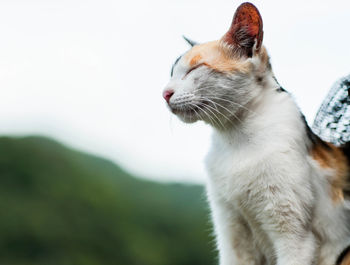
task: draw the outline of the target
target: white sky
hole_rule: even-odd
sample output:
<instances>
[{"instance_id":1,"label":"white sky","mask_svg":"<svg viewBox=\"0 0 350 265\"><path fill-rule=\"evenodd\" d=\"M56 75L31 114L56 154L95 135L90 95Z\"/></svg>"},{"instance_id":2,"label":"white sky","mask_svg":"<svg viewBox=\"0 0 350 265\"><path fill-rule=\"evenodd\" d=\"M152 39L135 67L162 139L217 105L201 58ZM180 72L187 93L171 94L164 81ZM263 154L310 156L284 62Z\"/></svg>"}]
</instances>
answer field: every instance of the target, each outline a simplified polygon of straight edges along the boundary
<instances>
[{"instance_id":1,"label":"white sky","mask_svg":"<svg viewBox=\"0 0 350 265\"><path fill-rule=\"evenodd\" d=\"M229 26L236 7L244 1L226 0L222 1L196 0L192 1L138 0L130 1L26 0L0 0L0 7L0 135L14 134L18 135L39 134L53 137L75 148L109 158L132 172L142 176L164 181L171 180L204 182L205 174L202 162L209 145L210 128L200 123L193 125L183 124L169 113L161 96L162 89L167 83L171 66L174 60L189 48L180 36L185 35L200 42L218 39L225 33ZM260 9L264 22L264 44L269 50L274 71L281 85L293 94L308 120L312 120L323 98L334 81L350 72L350 18L350 1L305 1L299 0L289 1L252 1Z\"/></svg>"}]
</instances>

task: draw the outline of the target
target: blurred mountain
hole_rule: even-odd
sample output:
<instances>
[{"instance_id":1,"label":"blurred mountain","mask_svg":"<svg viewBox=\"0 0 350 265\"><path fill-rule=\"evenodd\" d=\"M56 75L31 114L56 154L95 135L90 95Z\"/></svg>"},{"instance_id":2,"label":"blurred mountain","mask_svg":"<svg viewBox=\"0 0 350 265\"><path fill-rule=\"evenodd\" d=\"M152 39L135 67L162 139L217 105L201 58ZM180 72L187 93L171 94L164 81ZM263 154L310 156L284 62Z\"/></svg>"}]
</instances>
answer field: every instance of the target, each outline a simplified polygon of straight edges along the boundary
<instances>
[{"instance_id":1,"label":"blurred mountain","mask_svg":"<svg viewBox=\"0 0 350 265\"><path fill-rule=\"evenodd\" d=\"M0 137L0 265L153 265L203 265L215 263L215 255L208 212L203 188L195 185L163 184L137 179L125 172L110 161L70 149L50 139L39 137L14 138Z\"/></svg>"}]
</instances>

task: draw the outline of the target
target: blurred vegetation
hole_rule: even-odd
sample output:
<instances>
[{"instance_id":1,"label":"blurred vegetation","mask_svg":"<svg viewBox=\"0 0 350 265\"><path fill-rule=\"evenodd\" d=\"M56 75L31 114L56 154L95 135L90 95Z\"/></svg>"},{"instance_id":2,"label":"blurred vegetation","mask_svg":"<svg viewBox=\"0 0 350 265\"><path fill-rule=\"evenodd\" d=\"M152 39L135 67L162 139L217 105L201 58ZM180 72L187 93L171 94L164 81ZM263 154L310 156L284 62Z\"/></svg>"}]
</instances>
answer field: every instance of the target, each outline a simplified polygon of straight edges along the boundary
<instances>
[{"instance_id":1,"label":"blurred vegetation","mask_svg":"<svg viewBox=\"0 0 350 265\"><path fill-rule=\"evenodd\" d=\"M203 188L199 186L194 186L175 184L162 184L136 179L122 170L110 161L72 150L50 139L38 137L15 138L3 137L0 140L0 265L7 265L137 265L198 265L215 264L215 252L210 234L211 228Z\"/></svg>"}]
</instances>

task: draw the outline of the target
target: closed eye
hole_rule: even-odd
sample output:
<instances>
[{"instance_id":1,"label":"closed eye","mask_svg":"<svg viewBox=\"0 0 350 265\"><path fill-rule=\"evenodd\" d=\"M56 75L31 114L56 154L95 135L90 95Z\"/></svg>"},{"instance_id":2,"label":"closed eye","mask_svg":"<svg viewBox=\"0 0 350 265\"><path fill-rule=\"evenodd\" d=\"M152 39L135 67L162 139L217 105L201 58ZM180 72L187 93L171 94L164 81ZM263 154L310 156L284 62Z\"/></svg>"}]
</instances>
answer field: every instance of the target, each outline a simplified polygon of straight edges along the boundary
<instances>
[{"instance_id":1,"label":"closed eye","mask_svg":"<svg viewBox=\"0 0 350 265\"><path fill-rule=\"evenodd\" d=\"M190 73L194 70L202 66L207 65L204 63L200 63L202 64L199 64L193 67L187 71L187 72L182 79L183 79Z\"/></svg>"},{"instance_id":2,"label":"closed eye","mask_svg":"<svg viewBox=\"0 0 350 265\"><path fill-rule=\"evenodd\" d=\"M174 71L174 69L177 63L178 63L182 56L179 56L175 61L173 65L172 66L170 75L172 78Z\"/></svg>"}]
</instances>

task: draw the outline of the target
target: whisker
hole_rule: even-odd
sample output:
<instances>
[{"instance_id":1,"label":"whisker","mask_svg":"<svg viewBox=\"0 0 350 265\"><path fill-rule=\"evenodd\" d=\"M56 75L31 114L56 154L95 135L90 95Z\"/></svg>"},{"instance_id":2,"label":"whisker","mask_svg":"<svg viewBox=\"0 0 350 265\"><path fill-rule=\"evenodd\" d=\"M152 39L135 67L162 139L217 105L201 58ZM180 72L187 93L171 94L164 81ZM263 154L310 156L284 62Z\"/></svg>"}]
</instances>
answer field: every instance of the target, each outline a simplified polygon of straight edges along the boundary
<instances>
[{"instance_id":1,"label":"whisker","mask_svg":"<svg viewBox=\"0 0 350 265\"><path fill-rule=\"evenodd\" d=\"M226 110L227 111L235 118L241 123L243 123L234 113L224 106L207 98L202 97L202 99L206 100L210 102L214 105L216 105ZM219 113L223 115L222 113L218 111ZM225 117L227 118L226 115Z\"/></svg>"},{"instance_id":2,"label":"whisker","mask_svg":"<svg viewBox=\"0 0 350 265\"><path fill-rule=\"evenodd\" d=\"M228 100L220 97L208 95L203 95L205 96L209 96L210 99L215 99L227 102L231 104L234 104L254 114L255 115L257 115L257 113L244 106L243 105L238 103L231 100Z\"/></svg>"},{"instance_id":3,"label":"whisker","mask_svg":"<svg viewBox=\"0 0 350 265\"><path fill-rule=\"evenodd\" d=\"M244 106L243 105L233 101L225 99L221 97L219 97L215 94L206 94L204 95L197 95L200 96L204 96L209 97L213 99L216 99L228 102L232 104L234 104L256 115L257 113ZM213 86L202 86L202 87L196 90L196 92L198 92L205 89L213 88Z\"/></svg>"},{"instance_id":4,"label":"whisker","mask_svg":"<svg viewBox=\"0 0 350 265\"><path fill-rule=\"evenodd\" d=\"M220 120L215 114L210 111L211 110L202 105L205 109L201 108L201 106L197 105L196 105L200 110L204 112L207 117L209 118L209 120L213 122L213 124L219 127L221 126L224 129L225 128L223 124L222 124ZM214 116L216 119L216 120L211 118L211 116L204 110L207 110L211 112ZM221 124L221 125L217 122L218 120Z\"/></svg>"},{"instance_id":5,"label":"whisker","mask_svg":"<svg viewBox=\"0 0 350 265\"><path fill-rule=\"evenodd\" d=\"M218 97L216 94L212 94L208 93L210 94L198 95L196 96L203 96L213 98L211 99L216 99L228 102L236 105L247 110L248 111L252 112L253 114L257 114L257 113L244 106L243 105L238 103L239 102L235 102L231 100L226 99L222 97ZM201 88L196 90L196 92L200 91L204 89L212 88L212 86L203 86L205 87L201 87Z\"/></svg>"},{"instance_id":6,"label":"whisker","mask_svg":"<svg viewBox=\"0 0 350 265\"><path fill-rule=\"evenodd\" d=\"M211 112L220 122L223 126L224 129L225 127L222 123L220 119L216 116L214 112L209 109L210 108L212 109L225 118L229 123L235 127L234 123L232 123L232 121L225 115L221 112L215 108L211 106L208 104L203 103L202 107L203 106L205 106L207 110Z\"/></svg>"},{"instance_id":7,"label":"whisker","mask_svg":"<svg viewBox=\"0 0 350 265\"><path fill-rule=\"evenodd\" d=\"M215 118L215 121L217 121L213 124L216 124L218 128L222 127L220 128L225 129L225 126L220 119L214 112L209 109L207 105L203 104L202 107L206 110L210 112ZM209 113L208 116L209 117L210 117Z\"/></svg>"},{"instance_id":8,"label":"whisker","mask_svg":"<svg viewBox=\"0 0 350 265\"><path fill-rule=\"evenodd\" d=\"M213 103L214 104L215 104L229 112L232 116L233 116L241 123L243 123L242 120L239 119L237 115L221 104L218 103L211 100Z\"/></svg>"},{"instance_id":9,"label":"whisker","mask_svg":"<svg viewBox=\"0 0 350 265\"><path fill-rule=\"evenodd\" d=\"M192 109L196 114L197 115L201 118L200 119L204 121L203 116L202 118L202 114L201 116L200 113L195 109L199 107L198 106L192 103L188 103L190 104L191 111ZM191 107L192 105L193 107L194 108Z\"/></svg>"}]
</instances>

